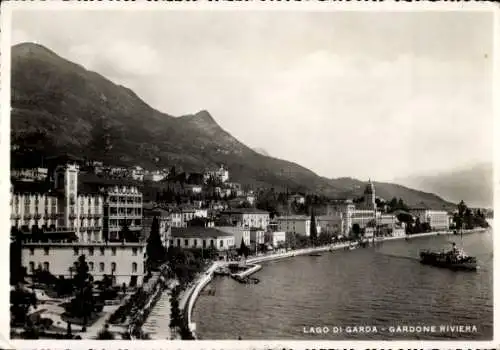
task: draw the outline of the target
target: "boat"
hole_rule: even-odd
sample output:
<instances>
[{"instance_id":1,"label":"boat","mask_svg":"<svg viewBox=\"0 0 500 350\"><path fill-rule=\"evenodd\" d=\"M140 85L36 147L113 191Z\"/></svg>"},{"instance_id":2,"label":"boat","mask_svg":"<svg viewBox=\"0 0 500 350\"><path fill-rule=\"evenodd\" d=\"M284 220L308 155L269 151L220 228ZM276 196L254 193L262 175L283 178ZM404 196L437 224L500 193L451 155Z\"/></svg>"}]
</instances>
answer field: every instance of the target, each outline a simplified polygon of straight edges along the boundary
<instances>
[{"instance_id":1,"label":"boat","mask_svg":"<svg viewBox=\"0 0 500 350\"><path fill-rule=\"evenodd\" d=\"M453 247L450 251L446 252L433 252L428 250L420 252L420 262L424 264L456 270L478 270L477 261L476 257L469 256L462 250L457 249L455 243L453 243Z\"/></svg>"},{"instance_id":2,"label":"boat","mask_svg":"<svg viewBox=\"0 0 500 350\"><path fill-rule=\"evenodd\" d=\"M317 257L322 255L319 253L310 253L309 256L312 256Z\"/></svg>"}]
</instances>

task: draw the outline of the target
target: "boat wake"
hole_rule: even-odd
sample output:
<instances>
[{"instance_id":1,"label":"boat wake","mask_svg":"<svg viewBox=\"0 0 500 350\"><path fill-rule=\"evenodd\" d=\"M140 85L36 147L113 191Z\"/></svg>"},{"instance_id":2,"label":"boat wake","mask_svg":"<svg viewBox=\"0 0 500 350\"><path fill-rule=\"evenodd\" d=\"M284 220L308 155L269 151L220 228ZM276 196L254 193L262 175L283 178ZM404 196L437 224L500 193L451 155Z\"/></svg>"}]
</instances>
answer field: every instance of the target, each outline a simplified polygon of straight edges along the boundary
<instances>
[{"instance_id":1,"label":"boat wake","mask_svg":"<svg viewBox=\"0 0 500 350\"><path fill-rule=\"evenodd\" d=\"M419 259L418 257L407 256L399 255L389 254L378 252L379 255L381 255L394 258L406 259L416 261L420 260Z\"/></svg>"}]
</instances>

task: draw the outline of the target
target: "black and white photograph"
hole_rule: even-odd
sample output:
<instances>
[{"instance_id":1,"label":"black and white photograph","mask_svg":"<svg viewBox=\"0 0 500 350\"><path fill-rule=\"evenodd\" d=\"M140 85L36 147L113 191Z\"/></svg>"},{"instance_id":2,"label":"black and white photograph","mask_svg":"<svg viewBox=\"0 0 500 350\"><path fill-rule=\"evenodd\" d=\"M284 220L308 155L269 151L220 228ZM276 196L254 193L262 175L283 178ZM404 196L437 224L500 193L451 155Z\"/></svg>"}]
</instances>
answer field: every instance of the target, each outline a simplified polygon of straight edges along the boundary
<instances>
[{"instance_id":1,"label":"black and white photograph","mask_svg":"<svg viewBox=\"0 0 500 350\"><path fill-rule=\"evenodd\" d=\"M495 19L493 10L409 10L347 11L319 8L260 10L214 10L168 6L132 11L123 4L99 8L60 2L60 7L5 6L9 13L8 34L2 29L2 56L7 55L10 65L2 70L2 90L8 89L2 100L3 128L11 127L1 139L10 160L3 159L6 208L4 225L10 222L9 278L10 282L10 328L1 333L10 340L152 340L271 341L467 341L494 341L493 248L494 182L494 113Z\"/></svg>"}]
</instances>

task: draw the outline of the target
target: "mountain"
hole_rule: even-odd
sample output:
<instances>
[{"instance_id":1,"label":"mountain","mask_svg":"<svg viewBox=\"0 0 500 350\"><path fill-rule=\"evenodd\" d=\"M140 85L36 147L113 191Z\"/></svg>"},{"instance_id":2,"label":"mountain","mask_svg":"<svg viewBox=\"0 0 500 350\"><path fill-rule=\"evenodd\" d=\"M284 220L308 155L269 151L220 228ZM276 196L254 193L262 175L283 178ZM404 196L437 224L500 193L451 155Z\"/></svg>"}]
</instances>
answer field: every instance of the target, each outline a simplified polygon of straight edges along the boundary
<instances>
[{"instance_id":1,"label":"mountain","mask_svg":"<svg viewBox=\"0 0 500 350\"><path fill-rule=\"evenodd\" d=\"M254 148L253 150L258 153L262 155L267 156L269 157L270 155L265 149L261 148Z\"/></svg>"},{"instance_id":2,"label":"mountain","mask_svg":"<svg viewBox=\"0 0 500 350\"><path fill-rule=\"evenodd\" d=\"M271 187L302 192L313 192L331 196L337 196L356 192L341 181L324 178L297 164L258 153L237 140L220 126L209 112L203 111L190 115L175 117L152 108L128 88L115 84L104 77L81 66L62 58L52 51L38 44L24 43L12 47L11 84L12 107L11 116L11 167L38 166L44 157L65 153L69 153L115 165L139 165L149 168L174 166L186 171L199 171L225 164L230 171L231 180L255 187ZM380 184L380 191L411 202L437 203L440 208L445 202L428 194L389 184Z\"/></svg>"},{"instance_id":3,"label":"mountain","mask_svg":"<svg viewBox=\"0 0 500 350\"><path fill-rule=\"evenodd\" d=\"M456 170L435 175L414 176L402 179L396 179L395 182L421 190L435 193L457 204L461 199L468 205L474 207L489 208L493 208L493 163L481 163L468 168Z\"/></svg>"}]
</instances>

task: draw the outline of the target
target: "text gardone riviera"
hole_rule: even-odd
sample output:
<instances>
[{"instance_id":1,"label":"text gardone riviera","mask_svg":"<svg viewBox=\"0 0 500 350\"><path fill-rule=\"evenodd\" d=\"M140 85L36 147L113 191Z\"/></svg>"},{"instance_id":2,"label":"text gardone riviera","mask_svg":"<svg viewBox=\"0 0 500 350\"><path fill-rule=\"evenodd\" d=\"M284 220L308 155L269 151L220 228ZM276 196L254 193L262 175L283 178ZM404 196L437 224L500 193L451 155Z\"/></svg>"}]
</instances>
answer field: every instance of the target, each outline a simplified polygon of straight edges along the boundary
<instances>
[{"instance_id":1,"label":"text gardone riviera","mask_svg":"<svg viewBox=\"0 0 500 350\"><path fill-rule=\"evenodd\" d=\"M409 325L400 325L396 326L318 326L314 327L310 326L303 326L303 334L323 334L354 333L376 333L380 332L399 333L475 333L478 331L476 325L415 325L417 326Z\"/></svg>"}]
</instances>

